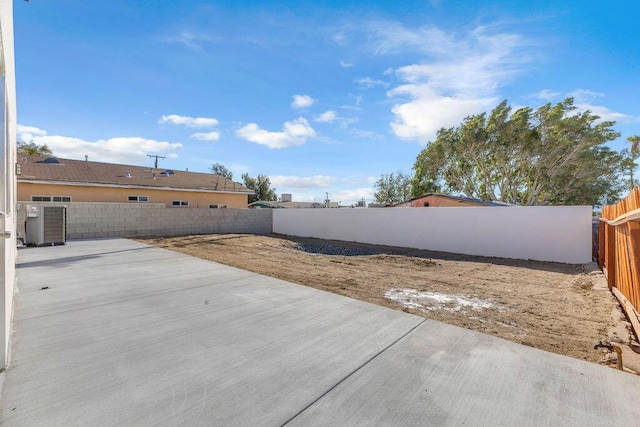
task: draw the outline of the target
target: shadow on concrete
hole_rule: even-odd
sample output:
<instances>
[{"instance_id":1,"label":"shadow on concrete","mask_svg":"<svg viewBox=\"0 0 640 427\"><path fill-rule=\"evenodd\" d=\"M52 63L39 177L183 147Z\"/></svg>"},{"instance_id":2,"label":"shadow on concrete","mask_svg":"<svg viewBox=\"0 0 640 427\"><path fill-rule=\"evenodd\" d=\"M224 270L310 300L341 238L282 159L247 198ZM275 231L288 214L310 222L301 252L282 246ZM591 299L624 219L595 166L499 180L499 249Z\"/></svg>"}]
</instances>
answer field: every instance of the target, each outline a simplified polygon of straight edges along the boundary
<instances>
[{"instance_id":1,"label":"shadow on concrete","mask_svg":"<svg viewBox=\"0 0 640 427\"><path fill-rule=\"evenodd\" d=\"M37 261L17 263L16 269L21 269L34 267L53 266L57 266L71 264L83 261L100 258L109 255L120 253L152 249L149 247L139 247L130 249L114 251L103 252L92 254L59 258L55 258ZM21 248L20 251L28 250L31 248ZM54 250L55 246L50 249Z\"/></svg>"}]
</instances>

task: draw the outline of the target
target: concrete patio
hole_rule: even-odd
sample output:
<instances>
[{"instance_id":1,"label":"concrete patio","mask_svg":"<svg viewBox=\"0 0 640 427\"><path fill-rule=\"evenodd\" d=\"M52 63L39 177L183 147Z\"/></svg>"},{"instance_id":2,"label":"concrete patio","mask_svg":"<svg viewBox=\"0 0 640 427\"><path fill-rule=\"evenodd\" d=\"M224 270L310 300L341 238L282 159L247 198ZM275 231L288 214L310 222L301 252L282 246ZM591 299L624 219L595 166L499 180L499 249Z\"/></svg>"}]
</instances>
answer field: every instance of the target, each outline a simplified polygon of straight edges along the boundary
<instances>
[{"instance_id":1,"label":"concrete patio","mask_svg":"<svg viewBox=\"0 0 640 427\"><path fill-rule=\"evenodd\" d=\"M122 239L73 241L63 246L19 250L18 289L13 328L11 365L3 376L1 420L5 426L210 425L569 425L637 425L640 418L640 377L407 314Z\"/></svg>"}]
</instances>

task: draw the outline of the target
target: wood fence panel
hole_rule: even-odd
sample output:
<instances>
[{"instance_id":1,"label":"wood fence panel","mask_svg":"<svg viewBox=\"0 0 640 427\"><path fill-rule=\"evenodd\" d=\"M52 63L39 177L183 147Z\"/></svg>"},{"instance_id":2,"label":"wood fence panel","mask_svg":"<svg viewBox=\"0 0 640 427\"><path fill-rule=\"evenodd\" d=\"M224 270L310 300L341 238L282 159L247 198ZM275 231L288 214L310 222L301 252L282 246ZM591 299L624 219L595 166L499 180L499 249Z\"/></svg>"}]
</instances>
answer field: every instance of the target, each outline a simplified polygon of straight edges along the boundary
<instances>
[{"instance_id":1,"label":"wood fence panel","mask_svg":"<svg viewBox=\"0 0 640 427\"><path fill-rule=\"evenodd\" d=\"M635 317L632 321L634 325L639 324L640 298L640 186L633 189L627 197L616 204L603 207L601 221L599 225L599 246L600 252L598 261L600 266L606 273L609 287L619 299L628 316ZM640 332L636 330L636 336Z\"/></svg>"},{"instance_id":2,"label":"wood fence panel","mask_svg":"<svg viewBox=\"0 0 640 427\"><path fill-rule=\"evenodd\" d=\"M634 222L636 221L627 223L629 230L629 256L631 267L631 274L630 283L635 284L630 291L632 298L630 299L635 307L640 307L640 283L640 222Z\"/></svg>"},{"instance_id":3,"label":"wood fence panel","mask_svg":"<svg viewBox=\"0 0 640 427\"><path fill-rule=\"evenodd\" d=\"M616 266L615 233L614 227L608 224L607 223L606 228L605 236L606 242L605 263L607 274L608 285L610 290L614 286L616 271Z\"/></svg>"}]
</instances>

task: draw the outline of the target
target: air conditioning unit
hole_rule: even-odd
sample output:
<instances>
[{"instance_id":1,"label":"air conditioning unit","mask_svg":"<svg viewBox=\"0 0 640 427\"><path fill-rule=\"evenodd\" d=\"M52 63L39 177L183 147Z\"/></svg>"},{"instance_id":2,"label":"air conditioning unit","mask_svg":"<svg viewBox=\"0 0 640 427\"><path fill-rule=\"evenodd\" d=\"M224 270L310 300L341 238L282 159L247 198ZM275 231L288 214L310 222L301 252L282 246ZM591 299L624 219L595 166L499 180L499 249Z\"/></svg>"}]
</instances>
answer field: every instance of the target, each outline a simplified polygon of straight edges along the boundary
<instances>
[{"instance_id":1,"label":"air conditioning unit","mask_svg":"<svg viewBox=\"0 0 640 427\"><path fill-rule=\"evenodd\" d=\"M62 206L28 206L26 208L26 231L25 244L35 246L61 245L66 243L66 207Z\"/></svg>"}]
</instances>

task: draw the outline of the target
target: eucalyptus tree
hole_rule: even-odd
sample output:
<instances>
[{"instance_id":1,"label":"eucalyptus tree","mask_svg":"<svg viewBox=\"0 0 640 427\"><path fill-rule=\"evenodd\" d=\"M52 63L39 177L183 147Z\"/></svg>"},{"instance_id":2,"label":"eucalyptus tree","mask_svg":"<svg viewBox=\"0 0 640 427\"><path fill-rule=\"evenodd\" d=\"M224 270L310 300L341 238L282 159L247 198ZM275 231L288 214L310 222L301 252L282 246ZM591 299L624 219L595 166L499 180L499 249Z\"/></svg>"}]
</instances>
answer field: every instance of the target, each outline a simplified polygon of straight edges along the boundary
<instances>
[{"instance_id":1,"label":"eucalyptus tree","mask_svg":"<svg viewBox=\"0 0 640 427\"><path fill-rule=\"evenodd\" d=\"M579 204L596 205L605 194L615 201L624 187L619 176L624 164L623 156L605 145L621 135L613 129L614 122L601 121L589 111L578 111L570 97L555 105L547 104L535 110L525 107L515 111L504 101L494 108L489 115L483 113L465 118L461 125L439 131L435 140L419 153L414 165L413 196L423 193L425 188L439 187L446 191L490 201L500 201L518 205Z\"/></svg>"}]
</instances>

